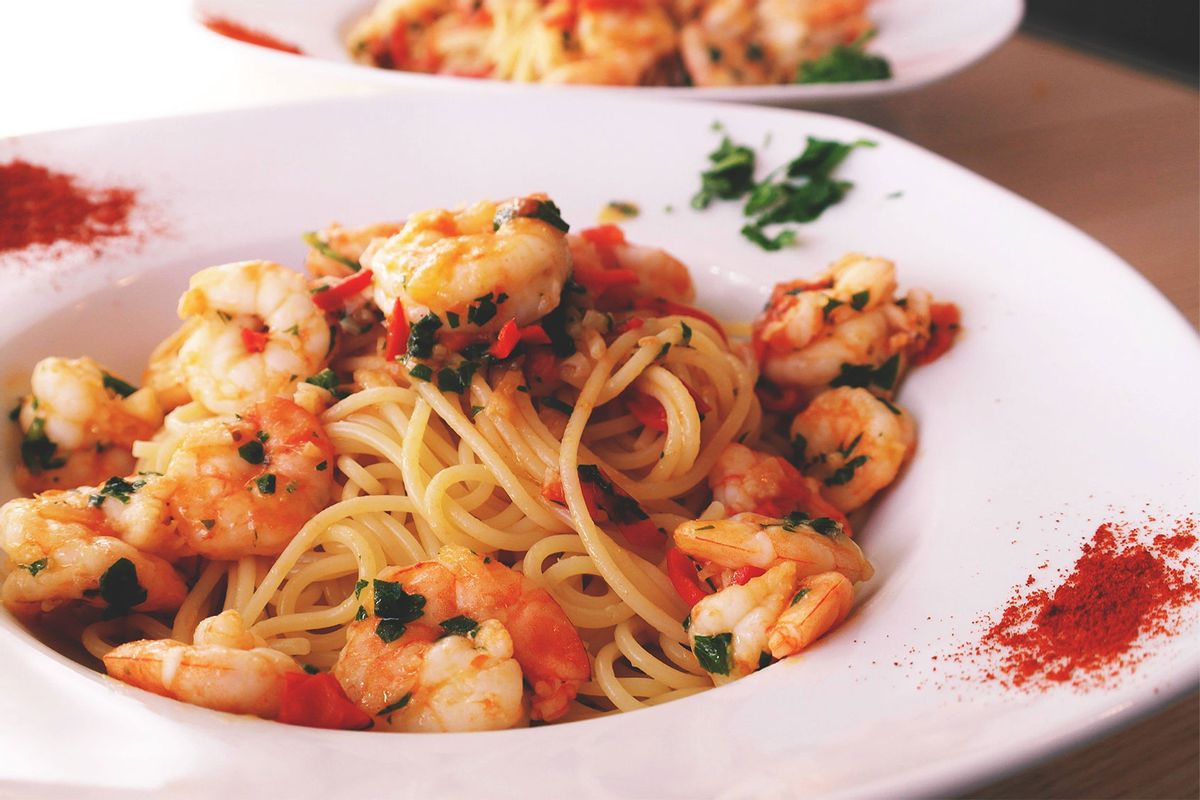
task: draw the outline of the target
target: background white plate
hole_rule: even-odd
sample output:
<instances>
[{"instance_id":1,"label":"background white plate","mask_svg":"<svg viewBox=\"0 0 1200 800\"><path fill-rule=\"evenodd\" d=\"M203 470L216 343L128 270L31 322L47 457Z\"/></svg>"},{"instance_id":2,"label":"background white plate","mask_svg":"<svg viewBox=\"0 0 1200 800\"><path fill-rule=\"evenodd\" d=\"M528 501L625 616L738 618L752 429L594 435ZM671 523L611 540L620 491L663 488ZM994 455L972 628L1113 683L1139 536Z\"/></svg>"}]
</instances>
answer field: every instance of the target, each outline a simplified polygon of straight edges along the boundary
<instances>
[{"instance_id":1,"label":"background white plate","mask_svg":"<svg viewBox=\"0 0 1200 800\"><path fill-rule=\"evenodd\" d=\"M895 258L902 287L921 286L962 306L966 331L949 355L913 374L899 396L921 426L920 450L898 486L879 503L858 539L879 570L847 624L805 654L724 688L650 710L582 723L487 734L424 736L313 731L215 713L151 696L83 669L36 641L5 614L0 621L0 714L12 722L0 736L0 790L26 797L82 788L125 798L137 793L321 796L651 797L881 797L943 793L1044 755L1143 714L1194 684L1199 668L1197 614L1187 616L1179 637L1156 641L1139 669L1106 689L1026 694L967 680L975 671L931 659L977 637L974 618L998 610L1038 564L1069 567L1097 524L1119 511L1195 515L1199 435L1200 348L1193 330L1143 279L1104 248L1038 208L912 144L854 122L813 114L596 96L479 95L392 96L86 129L0 141L0 164L16 156L78 173L90 181L140 186L153 223L166 230L144 244L38 262L30 252L0 259L0 367L6 403L16 397L31 366L43 356L86 354L135 377L151 346L176 325L173 306L191 271L226 260L267 257L300 267L302 232L335 220L351 224L403 216L426 207L545 189L560 203L567 221L584 228L609 199L636 201L644 213L626 226L632 240L663 245L692 266L702 304L732 316L751 317L775 280L813 273L849 249ZM851 156L838 174L856 183L846 201L803 230L800 246L770 255L742 240L736 203L696 213L686 205L717 136L714 119L760 151L762 173L798 153L807 135L880 142Z\"/></svg>"},{"instance_id":2,"label":"background white plate","mask_svg":"<svg viewBox=\"0 0 1200 800\"><path fill-rule=\"evenodd\" d=\"M987 0L981 3L958 0L875 0L869 13L879 32L868 50L888 58L894 72L890 80L827 84L694 88L642 87L618 89L598 87L570 87L567 91L638 93L693 99L723 100L796 106L821 101L871 97L914 89L964 69L997 47L1013 33L1023 14L1023 0ZM523 87L499 81L482 81L379 69L354 63L347 55L343 38L350 25L372 7L372 0L324 0L318 3L301 0L192 0L197 21L212 17L228 19L299 47L308 57L328 62L328 70L356 76L359 80L401 87L467 88L481 84L493 91ZM258 48L280 58L283 54ZM560 88L538 87L544 90L565 91ZM241 47L255 47L238 42Z\"/></svg>"}]
</instances>

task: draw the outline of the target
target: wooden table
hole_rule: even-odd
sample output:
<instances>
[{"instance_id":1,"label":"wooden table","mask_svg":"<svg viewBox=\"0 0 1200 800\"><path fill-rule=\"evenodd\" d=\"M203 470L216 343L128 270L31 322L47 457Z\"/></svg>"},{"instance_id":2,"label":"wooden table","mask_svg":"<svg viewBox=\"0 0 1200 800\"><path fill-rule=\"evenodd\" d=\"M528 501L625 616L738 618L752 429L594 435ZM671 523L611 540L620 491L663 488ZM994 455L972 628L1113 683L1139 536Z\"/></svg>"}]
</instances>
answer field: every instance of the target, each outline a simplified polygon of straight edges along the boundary
<instances>
[{"instance_id":1,"label":"wooden table","mask_svg":"<svg viewBox=\"0 0 1200 800\"><path fill-rule=\"evenodd\" d=\"M945 156L1048 209L1107 245L1156 285L1196 326L1200 320L1200 104L1195 90L1027 36L1018 36L975 67L929 89L878 101L834 104L820 109L880 126ZM1200 694L1193 692L1129 729L963 795L978 798L1200 798Z\"/></svg>"},{"instance_id":2,"label":"wooden table","mask_svg":"<svg viewBox=\"0 0 1200 800\"><path fill-rule=\"evenodd\" d=\"M822 110L853 117L900 134L1009 188L1087 231L1140 270L1196 324L1200 312L1198 152L1200 148L1197 94L1190 89L1020 35L980 64L939 85L891 99L825 106ZM186 0L61 0L55 3L9 4L0 15L0 75L18 73L28 64L38 64L37 78L0 82L0 136L153 116L361 92L353 83L312 75L299 85L288 77L290 65L250 61L199 31L186 19ZM972 792L969 797L1200 798L1200 698L1194 693L1129 730ZM55 30L54 54L46 55L44 38L31 32ZM145 63L161 64L162 69L145 70Z\"/></svg>"}]
</instances>

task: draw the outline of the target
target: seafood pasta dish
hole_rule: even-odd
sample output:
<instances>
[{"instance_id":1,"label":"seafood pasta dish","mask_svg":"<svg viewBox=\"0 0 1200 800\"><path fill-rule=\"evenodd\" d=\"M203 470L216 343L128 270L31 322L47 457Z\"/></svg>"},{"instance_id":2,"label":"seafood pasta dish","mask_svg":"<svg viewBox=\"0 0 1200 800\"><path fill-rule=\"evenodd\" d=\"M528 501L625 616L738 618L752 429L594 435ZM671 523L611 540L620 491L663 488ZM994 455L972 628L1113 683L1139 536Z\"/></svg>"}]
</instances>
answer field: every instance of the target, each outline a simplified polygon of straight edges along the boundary
<instances>
[{"instance_id":1,"label":"seafood pasta dish","mask_svg":"<svg viewBox=\"0 0 1200 800\"><path fill-rule=\"evenodd\" d=\"M721 86L883 79L891 76L886 60L864 54L861 49L874 30L866 14L867 0L380 0L350 30L345 40L352 59L369 65L413 72L558 84Z\"/></svg>"},{"instance_id":2,"label":"seafood pasta dish","mask_svg":"<svg viewBox=\"0 0 1200 800\"><path fill-rule=\"evenodd\" d=\"M12 417L21 439L15 481L25 495L0 506L4 605L37 630L53 632L114 679L190 704L294 724L373 731L477 731L569 720L658 704L749 675L806 649L848 617L857 585L875 572L855 537L856 511L895 479L916 446L916 425L895 394L907 371L947 350L958 327L957 310L917 288L898 295L893 263L853 253L805 278L780 283L753 323L725 323L696 307L689 269L662 249L631 242L612 224L573 232L549 197L533 195L411 214L405 221L311 232L304 273L276 263L250 260L205 268L193 275L177 306L182 326L154 348L138 387L89 357L42 359Z\"/></svg>"}]
</instances>

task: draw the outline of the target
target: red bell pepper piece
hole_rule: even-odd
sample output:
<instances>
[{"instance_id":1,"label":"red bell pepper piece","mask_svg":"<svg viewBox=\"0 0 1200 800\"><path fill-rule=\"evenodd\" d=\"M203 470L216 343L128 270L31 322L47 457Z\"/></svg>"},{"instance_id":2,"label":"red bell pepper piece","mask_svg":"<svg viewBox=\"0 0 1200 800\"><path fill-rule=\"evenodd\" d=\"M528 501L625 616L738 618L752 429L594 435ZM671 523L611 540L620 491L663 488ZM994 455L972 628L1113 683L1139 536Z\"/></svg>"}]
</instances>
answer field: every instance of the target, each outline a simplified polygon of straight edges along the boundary
<instances>
[{"instance_id":1,"label":"red bell pepper piece","mask_svg":"<svg viewBox=\"0 0 1200 800\"><path fill-rule=\"evenodd\" d=\"M333 311L344 306L346 301L370 285L373 275L372 270L364 269L325 290L319 291L312 295L312 302L324 311Z\"/></svg>"},{"instance_id":2,"label":"red bell pepper piece","mask_svg":"<svg viewBox=\"0 0 1200 800\"><path fill-rule=\"evenodd\" d=\"M372 720L370 716L349 699L333 674L328 672L314 675L299 673L286 673L277 720L289 724L331 729L360 730L371 726Z\"/></svg>"},{"instance_id":3,"label":"red bell pepper piece","mask_svg":"<svg viewBox=\"0 0 1200 800\"><path fill-rule=\"evenodd\" d=\"M406 351L410 330L410 326L401 299L397 298L394 303L391 317L388 322L385 356L386 361L393 361Z\"/></svg>"},{"instance_id":4,"label":"red bell pepper piece","mask_svg":"<svg viewBox=\"0 0 1200 800\"><path fill-rule=\"evenodd\" d=\"M269 339L269 335L265 332L261 332L246 328L241 328L241 338L245 348L248 353L261 353L265 348Z\"/></svg>"},{"instance_id":5,"label":"red bell pepper piece","mask_svg":"<svg viewBox=\"0 0 1200 800\"><path fill-rule=\"evenodd\" d=\"M670 548L666 554L666 563L668 576L677 593L689 607L693 606L708 594L703 587L697 575L695 563L691 558L677 548Z\"/></svg>"},{"instance_id":6,"label":"red bell pepper piece","mask_svg":"<svg viewBox=\"0 0 1200 800\"><path fill-rule=\"evenodd\" d=\"M514 319L510 318L501 328L496 340L488 350L491 355L499 359L507 358L512 352L520 341L520 331Z\"/></svg>"},{"instance_id":7,"label":"red bell pepper piece","mask_svg":"<svg viewBox=\"0 0 1200 800\"><path fill-rule=\"evenodd\" d=\"M611 223L581 230L579 235L590 243L598 247L611 247L627 243L624 234L621 228Z\"/></svg>"}]
</instances>

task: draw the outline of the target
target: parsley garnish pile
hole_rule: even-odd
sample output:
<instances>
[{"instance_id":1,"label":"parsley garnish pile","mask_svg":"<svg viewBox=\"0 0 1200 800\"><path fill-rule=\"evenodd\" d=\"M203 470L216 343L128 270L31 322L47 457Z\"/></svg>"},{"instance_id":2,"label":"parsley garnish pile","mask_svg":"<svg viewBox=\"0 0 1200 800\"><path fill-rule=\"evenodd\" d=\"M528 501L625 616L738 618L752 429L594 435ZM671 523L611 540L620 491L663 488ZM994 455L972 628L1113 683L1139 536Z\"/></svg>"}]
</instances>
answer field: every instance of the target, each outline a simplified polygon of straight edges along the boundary
<instances>
[{"instance_id":1,"label":"parsley garnish pile","mask_svg":"<svg viewBox=\"0 0 1200 800\"><path fill-rule=\"evenodd\" d=\"M802 84L852 82L890 79L892 75L891 68L887 60L879 56L867 54L864 49L866 44L875 33L870 31L849 45L837 45L828 53L817 59L801 63L795 81Z\"/></svg>"},{"instance_id":2,"label":"parsley garnish pile","mask_svg":"<svg viewBox=\"0 0 1200 800\"><path fill-rule=\"evenodd\" d=\"M725 135L720 146L709 155L710 167L701 174L701 189L690 201L694 209L705 209L716 199L746 199L742 212L749 221L741 229L742 235L765 250L776 251L796 242L796 228L785 228L770 234L766 228L790 223L800 224L814 221L829 207L841 201L852 186L851 182L833 179L832 173L853 150L859 147L874 147L875 143L864 140L846 143L809 137L804 151L783 167L774 171L759 183L754 180L756 160L754 151L743 145L738 145Z\"/></svg>"}]
</instances>

